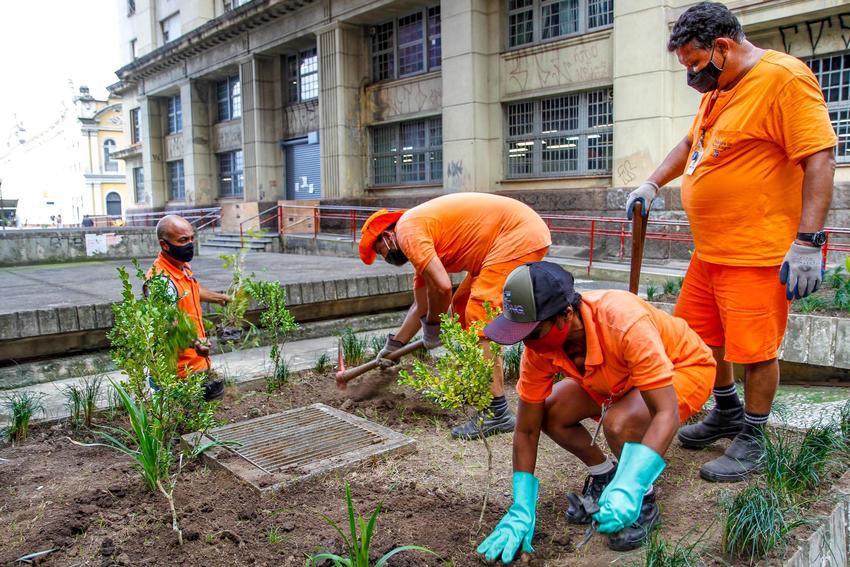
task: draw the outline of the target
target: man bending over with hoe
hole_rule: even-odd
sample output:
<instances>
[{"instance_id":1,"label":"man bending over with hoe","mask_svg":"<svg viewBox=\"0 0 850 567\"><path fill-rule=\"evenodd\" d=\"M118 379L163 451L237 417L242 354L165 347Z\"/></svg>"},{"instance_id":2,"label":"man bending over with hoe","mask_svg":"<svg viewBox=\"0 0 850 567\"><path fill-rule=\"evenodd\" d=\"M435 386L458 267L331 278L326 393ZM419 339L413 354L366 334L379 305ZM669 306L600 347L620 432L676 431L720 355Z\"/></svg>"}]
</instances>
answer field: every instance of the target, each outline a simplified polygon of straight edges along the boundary
<instances>
[{"instance_id":1,"label":"man bending over with hoe","mask_svg":"<svg viewBox=\"0 0 850 567\"><path fill-rule=\"evenodd\" d=\"M482 193L458 193L435 198L409 210L391 211L384 209L369 217L363 227L359 250L363 263L372 264L378 254L391 264L400 266L410 261L415 269L414 302L399 330L389 335L379 359L405 345L422 327L424 347L429 348L440 346L440 316L451 308L466 329L473 321L486 320L485 301L495 309L501 306L501 292L506 276L519 265L543 259L551 242L550 233L544 221L528 206L511 198ZM491 389L494 399L480 428L478 417L452 429L452 438L475 439L481 436L514 431L515 420L504 396L502 361L495 360ZM468 272L453 296L449 273ZM483 349L490 354L486 341Z\"/></svg>"},{"instance_id":2,"label":"man bending over with hoe","mask_svg":"<svg viewBox=\"0 0 850 567\"><path fill-rule=\"evenodd\" d=\"M608 536L608 547L621 552L639 547L660 520L653 484L666 466L663 457L680 424L701 408L711 391L716 366L710 350L684 320L665 314L629 292L617 290L590 291L583 296L574 291L574 277L555 263L539 262L519 266L506 278L502 314L484 329L487 338L501 344L525 343L517 390L520 399L513 442L513 505L477 550L489 560L512 561L519 548L530 554L535 525L538 481L534 475L540 431L585 463L589 472L582 495L569 494L566 518L570 523L589 524ZM600 427L618 462L612 462L597 443ZM593 436L580 422L589 417L599 422ZM567 378L555 384L554 376L560 372Z\"/></svg>"}]
</instances>

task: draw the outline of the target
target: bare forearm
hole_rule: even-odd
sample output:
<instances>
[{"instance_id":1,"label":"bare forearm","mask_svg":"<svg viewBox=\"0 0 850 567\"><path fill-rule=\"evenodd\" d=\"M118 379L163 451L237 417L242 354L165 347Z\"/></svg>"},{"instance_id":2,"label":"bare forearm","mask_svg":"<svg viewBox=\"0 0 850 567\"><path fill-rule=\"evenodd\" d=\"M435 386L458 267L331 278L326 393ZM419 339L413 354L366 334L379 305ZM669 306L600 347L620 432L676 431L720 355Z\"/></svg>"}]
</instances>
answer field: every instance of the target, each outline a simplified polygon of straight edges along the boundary
<instances>
[{"instance_id":1,"label":"bare forearm","mask_svg":"<svg viewBox=\"0 0 850 567\"><path fill-rule=\"evenodd\" d=\"M440 315L447 312L451 304L451 300L452 296L451 287L447 289L440 287L435 288L428 285L428 305L426 317L426 321L430 323L437 323L440 319Z\"/></svg>"},{"instance_id":2,"label":"bare forearm","mask_svg":"<svg viewBox=\"0 0 850 567\"><path fill-rule=\"evenodd\" d=\"M222 305L227 302L228 297L226 294L210 290L202 286L199 286L199 298L201 302L208 303L214 303Z\"/></svg>"},{"instance_id":3,"label":"bare forearm","mask_svg":"<svg viewBox=\"0 0 850 567\"><path fill-rule=\"evenodd\" d=\"M835 164L832 148L814 154L806 159L803 164L805 169L802 200L802 214L798 232L815 232L820 230L824 227L828 211L831 203L833 188Z\"/></svg>"},{"instance_id":4,"label":"bare forearm","mask_svg":"<svg viewBox=\"0 0 850 567\"><path fill-rule=\"evenodd\" d=\"M671 150L662 162L657 168L647 179L661 187L682 175L686 165L690 152L690 142L686 136Z\"/></svg>"},{"instance_id":5,"label":"bare forearm","mask_svg":"<svg viewBox=\"0 0 850 567\"><path fill-rule=\"evenodd\" d=\"M395 334L395 339L405 344L409 342L412 337L416 335L420 328L420 318L423 314L420 311L419 305L415 302L409 309L401 326Z\"/></svg>"},{"instance_id":6,"label":"bare forearm","mask_svg":"<svg viewBox=\"0 0 850 567\"><path fill-rule=\"evenodd\" d=\"M536 461L539 439L539 431L535 432L527 432L515 431L513 441L513 472L526 472L534 474L536 465Z\"/></svg>"},{"instance_id":7,"label":"bare forearm","mask_svg":"<svg viewBox=\"0 0 850 567\"><path fill-rule=\"evenodd\" d=\"M663 412L659 412L654 415L644 436L640 443L652 449L661 456L663 456L671 443L679 426L679 419L678 412L667 411Z\"/></svg>"}]
</instances>

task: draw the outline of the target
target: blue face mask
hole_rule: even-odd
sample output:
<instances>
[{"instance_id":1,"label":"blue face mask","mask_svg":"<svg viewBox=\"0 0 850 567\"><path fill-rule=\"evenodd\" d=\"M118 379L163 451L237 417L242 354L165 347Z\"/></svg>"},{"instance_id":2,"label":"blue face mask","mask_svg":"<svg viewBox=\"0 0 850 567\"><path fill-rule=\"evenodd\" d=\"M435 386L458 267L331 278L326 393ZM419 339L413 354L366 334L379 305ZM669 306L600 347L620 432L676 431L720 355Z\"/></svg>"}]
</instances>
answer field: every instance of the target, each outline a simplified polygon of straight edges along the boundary
<instances>
[{"instance_id":1,"label":"blue face mask","mask_svg":"<svg viewBox=\"0 0 850 567\"><path fill-rule=\"evenodd\" d=\"M717 89L719 85L718 80L725 66L725 55L723 62L724 67L718 68L713 61L714 46L713 45L710 56L709 61L700 71L687 71L687 82L689 86L701 93L706 93Z\"/></svg>"}]
</instances>

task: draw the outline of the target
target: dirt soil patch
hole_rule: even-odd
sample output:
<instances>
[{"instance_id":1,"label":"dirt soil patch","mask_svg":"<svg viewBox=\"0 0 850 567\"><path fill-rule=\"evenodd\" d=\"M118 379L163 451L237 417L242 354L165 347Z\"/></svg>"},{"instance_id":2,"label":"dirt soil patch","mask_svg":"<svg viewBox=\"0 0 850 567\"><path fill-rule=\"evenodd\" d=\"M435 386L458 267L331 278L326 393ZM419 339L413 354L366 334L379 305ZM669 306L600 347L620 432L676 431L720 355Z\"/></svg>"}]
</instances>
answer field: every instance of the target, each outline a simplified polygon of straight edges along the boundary
<instances>
[{"instance_id":1,"label":"dirt soil patch","mask_svg":"<svg viewBox=\"0 0 850 567\"><path fill-rule=\"evenodd\" d=\"M479 565L474 549L492 529L511 503L511 436L491 437L495 455L491 499L480 534L476 527L486 483L486 455L482 443L450 441L449 431L460 419L439 410L411 390L396 385L396 371L373 372L351 384L347 392L337 392L331 375L317 376L310 372L295 376L283 390L269 396L260 384L229 390L218 414L223 421L233 422L319 402L362 416L416 438L418 450L414 455L387 458L262 497L224 471L193 463L185 470L175 494L186 543L180 548L170 527L171 515L162 496L147 491L129 459L110 449L76 447L66 438L73 434L62 424L36 426L29 440L19 447L0 446L0 495L0 565L6 565L25 554L55 548L40 565L195 565L230 567L241 565L303 566L307 555L322 551L343 552L335 531L322 520L322 513L345 526L344 480L349 481L356 507L364 516L384 501L373 545L375 559L396 545L417 544L434 549L445 562L415 552L394 556L389 565ZM540 495L533 556L521 558L521 564L548 566L627 564L640 559L640 552L625 554L609 551L601 535L576 552L585 527L566 524L566 491L580 491L586 471L580 462L544 437L541 442L536 475L540 478ZM700 452L684 451L675 443L667 455L668 466L657 485L664 523L661 534L672 541L701 539L708 555L719 555L719 498L722 492L741 488L706 483L697 478L700 464L721 454L722 447Z\"/></svg>"}]
</instances>

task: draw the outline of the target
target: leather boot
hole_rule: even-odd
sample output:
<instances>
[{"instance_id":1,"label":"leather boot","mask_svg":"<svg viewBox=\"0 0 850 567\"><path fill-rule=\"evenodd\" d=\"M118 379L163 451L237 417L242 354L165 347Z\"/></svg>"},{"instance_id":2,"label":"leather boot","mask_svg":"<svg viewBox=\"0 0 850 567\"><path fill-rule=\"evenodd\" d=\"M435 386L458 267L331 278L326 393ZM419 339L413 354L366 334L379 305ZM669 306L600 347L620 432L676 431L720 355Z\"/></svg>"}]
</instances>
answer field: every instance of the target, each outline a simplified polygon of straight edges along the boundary
<instances>
[{"instance_id":1,"label":"leather boot","mask_svg":"<svg viewBox=\"0 0 850 567\"><path fill-rule=\"evenodd\" d=\"M760 470L764 452L762 428L749 426L744 431L736 436L723 455L704 464L700 470L700 477L711 482L737 482L743 480L752 474Z\"/></svg>"},{"instance_id":2,"label":"leather boot","mask_svg":"<svg viewBox=\"0 0 850 567\"><path fill-rule=\"evenodd\" d=\"M515 417L509 408L499 415L484 418L483 423L480 422L481 415L477 414L473 419L461 425L454 427L451 432L452 439L475 440L479 439L483 436L489 436L504 433L510 433L514 431L515 425Z\"/></svg>"},{"instance_id":3,"label":"leather boot","mask_svg":"<svg viewBox=\"0 0 850 567\"><path fill-rule=\"evenodd\" d=\"M661 518L660 511L656 501L655 490L645 495L642 502L640 514L636 522L630 526L608 536L608 548L615 551L629 551L640 547L647 539L652 530L660 524Z\"/></svg>"},{"instance_id":4,"label":"leather boot","mask_svg":"<svg viewBox=\"0 0 850 567\"><path fill-rule=\"evenodd\" d=\"M723 410L719 409L715 406L701 422L683 427L678 431L678 439L684 448L693 449L701 449L711 444L718 439L725 438L733 439L743 429L743 422L744 410L742 406L733 409Z\"/></svg>"},{"instance_id":5,"label":"leather boot","mask_svg":"<svg viewBox=\"0 0 850 567\"><path fill-rule=\"evenodd\" d=\"M569 505L565 513L566 519L570 524L589 524L592 518L592 514L598 511L598 500L604 490L613 478L616 472L616 464L613 469L606 473L598 475L588 475L585 480L581 495L572 492L567 494L567 498Z\"/></svg>"}]
</instances>

